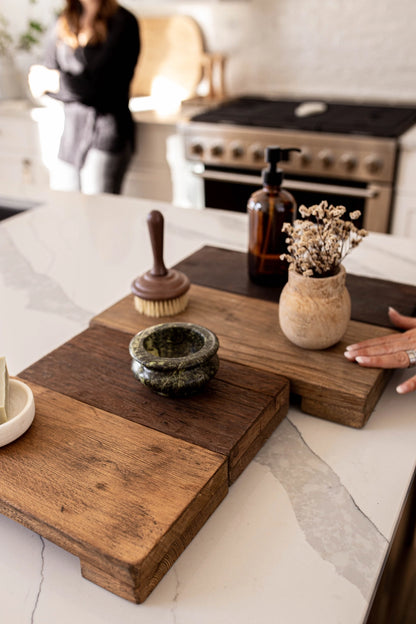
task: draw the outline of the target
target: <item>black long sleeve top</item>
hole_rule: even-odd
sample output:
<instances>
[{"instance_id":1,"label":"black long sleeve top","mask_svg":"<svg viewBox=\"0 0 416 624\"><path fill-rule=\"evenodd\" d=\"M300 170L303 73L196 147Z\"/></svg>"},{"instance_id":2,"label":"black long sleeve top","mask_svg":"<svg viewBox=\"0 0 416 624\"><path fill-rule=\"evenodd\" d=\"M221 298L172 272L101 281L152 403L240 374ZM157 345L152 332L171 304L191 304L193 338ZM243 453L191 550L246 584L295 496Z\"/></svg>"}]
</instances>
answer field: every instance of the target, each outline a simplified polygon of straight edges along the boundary
<instances>
[{"instance_id":1,"label":"black long sleeve top","mask_svg":"<svg viewBox=\"0 0 416 624\"><path fill-rule=\"evenodd\" d=\"M137 17L120 5L109 21L107 38L103 43L73 48L58 38L56 23L48 38L45 53L45 66L60 71L60 92L52 95L64 103L64 128L60 144L59 157L63 160L81 168L89 148L93 147L108 152L120 152L129 142L134 148L134 125L128 105L129 101L129 86L134 73L140 51L140 35Z\"/></svg>"}]
</instances>

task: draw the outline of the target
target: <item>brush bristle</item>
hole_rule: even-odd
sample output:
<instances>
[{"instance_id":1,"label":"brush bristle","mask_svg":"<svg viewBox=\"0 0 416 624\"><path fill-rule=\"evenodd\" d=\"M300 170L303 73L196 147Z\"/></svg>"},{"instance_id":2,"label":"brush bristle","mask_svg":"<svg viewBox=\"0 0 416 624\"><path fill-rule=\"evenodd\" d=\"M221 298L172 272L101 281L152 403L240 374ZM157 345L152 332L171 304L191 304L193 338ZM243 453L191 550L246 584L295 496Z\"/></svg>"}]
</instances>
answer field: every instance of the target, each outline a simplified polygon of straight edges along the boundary
<instances>
[{"instance_id":1,"label":"brush bristle","mask_svg":"<svg viewBox=\"0 0 416 624\"><path fill-rule=\"evenodd\" d=\"M176 298L158 301L146 300L134 295L134 304L137 311L146 316L153 317L174 316L185 310L187 306L189 298L189 293L187 292L181 296Z\"/></svg>"}]
</instances>

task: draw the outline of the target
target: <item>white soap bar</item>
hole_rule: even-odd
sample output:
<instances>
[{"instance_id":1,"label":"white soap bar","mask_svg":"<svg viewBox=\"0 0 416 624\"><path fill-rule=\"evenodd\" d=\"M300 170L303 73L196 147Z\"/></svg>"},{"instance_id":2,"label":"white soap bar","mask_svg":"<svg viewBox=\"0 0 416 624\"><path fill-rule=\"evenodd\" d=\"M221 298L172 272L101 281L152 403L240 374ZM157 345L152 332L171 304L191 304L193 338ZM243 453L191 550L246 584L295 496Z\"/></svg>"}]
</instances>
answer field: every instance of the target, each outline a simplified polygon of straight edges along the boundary
<instances>
[{"instance_id":1,"label":"white soap bar","mask_svg":"<svg viewBox=\"0 0 416 624\"><path fill-rule=\"evenodd\" d=\"M9 408L9 377L7 367L6 360L4 356L0 357L0 424L6 422L8 418Z\"/></svg>"}]
</instances>

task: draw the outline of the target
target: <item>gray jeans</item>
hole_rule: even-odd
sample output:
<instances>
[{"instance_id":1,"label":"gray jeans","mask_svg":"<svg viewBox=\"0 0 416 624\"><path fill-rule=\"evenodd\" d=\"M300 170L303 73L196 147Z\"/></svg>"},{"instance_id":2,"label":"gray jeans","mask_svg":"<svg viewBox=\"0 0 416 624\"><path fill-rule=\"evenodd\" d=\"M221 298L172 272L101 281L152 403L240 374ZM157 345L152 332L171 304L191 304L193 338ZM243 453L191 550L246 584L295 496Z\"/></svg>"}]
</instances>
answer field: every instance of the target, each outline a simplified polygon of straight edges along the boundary
<instances>
[{"instance_id":1,"label":"gray jeans","mask_svg":"<svg viewBox=\"0 0 416 624\"><path fill-rule=\"evenodd\" d=\"M92 148L88 151L84 164L80 172L72 165L59 159L50 172L50 185L52 189L66 191L81 191L86 194L110 193L115 194L120 194L124 177L131 159L132 153L131 147L127 146L123 152L117 153L110 153Z\"/></svg>"}]
</instances>

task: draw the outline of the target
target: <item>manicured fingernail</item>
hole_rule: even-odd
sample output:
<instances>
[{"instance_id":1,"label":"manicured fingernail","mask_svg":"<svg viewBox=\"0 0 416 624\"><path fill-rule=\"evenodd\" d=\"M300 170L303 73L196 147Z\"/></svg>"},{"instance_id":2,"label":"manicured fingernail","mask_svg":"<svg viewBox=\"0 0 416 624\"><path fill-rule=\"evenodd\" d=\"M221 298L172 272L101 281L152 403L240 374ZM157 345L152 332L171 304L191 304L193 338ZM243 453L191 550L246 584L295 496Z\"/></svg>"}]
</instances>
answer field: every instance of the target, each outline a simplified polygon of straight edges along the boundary
<instances>
[{"instance_id":1,"label":"manicured fingernail","mask_svg":"<svg viewBox=\"0 0 416 624\"><path fill-rule=\"evenodd\" d=\"M353 360L355 359L351 352L347 351L346 352L345 350L344 355L347 359Z\"/></svg>"},{"instance_id":2,"label":"manicured fingernail","mask_svg":"<svg viewBox=\"0 0 416 624\"><path fill-rule=\"evenodd\" d=\"M404 394L406 391L405 384L400 384L402 385L397 386L396 391L400 394Z\"/></svg>"},{"instance_id":3,"label":"manicured fingernail","mask_svg":"<svg viewBox=\"0 0 416 624\"><path fill-rule=\"evenodd\" d=\"M394 307L390 306L388 308L389 313L390 312L392 312L397 313L396 309Z\"/></svg>"},{"instance_id":4,"label":"manicured fingernail","mask_svg":"<svg viewBox=\"0 0 416 624\"><path fill-rule=\"evenodd\" d=\"M366 360L366 358L362 356L358 356L354 359L359 363L364 363Z\"/></svg>"}]
</instances>

